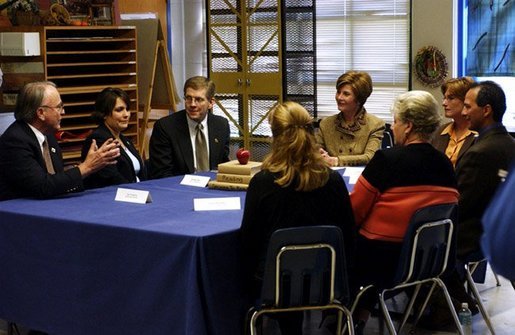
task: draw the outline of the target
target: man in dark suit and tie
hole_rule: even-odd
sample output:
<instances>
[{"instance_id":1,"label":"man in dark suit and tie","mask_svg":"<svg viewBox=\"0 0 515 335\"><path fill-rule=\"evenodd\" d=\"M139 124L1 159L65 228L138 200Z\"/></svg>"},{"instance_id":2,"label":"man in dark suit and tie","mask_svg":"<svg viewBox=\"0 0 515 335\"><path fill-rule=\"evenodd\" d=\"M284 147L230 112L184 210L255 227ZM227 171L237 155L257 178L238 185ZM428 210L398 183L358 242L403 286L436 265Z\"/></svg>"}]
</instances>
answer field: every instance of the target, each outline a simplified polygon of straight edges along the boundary
<instances>
[{"instance_id":1,"label":"man in dark suit and tie","mask_svg":"<svg viewBox=\"0 0 515 335\"><path fill-rule=\"evenodd\" d=\"M116 164L116 160L119 155L119 144L112 140L107 142L99 148L93 142L86 158L82 163L65 171L60 148L53 134L60 129L60 122L64 113L64 107L55 84L51 82L35 82L24 85L18 96L14 114L16 120L7 128L0 138L0 200L5 200L22 197L47 198L71 192L84 190L82 179L110 164Z\"/></svg>"},{"instance_id":2,"label":"man in dark suit and tie","mask_svg":"<svg viewBox=\"0 0 515 335\"><path fill-rule=\"evenodd\" d=\"M149 147L150 159L149 158L150 175L153 179L217 169L218 164L229 160L229 142L230 134L228 121L223 117L215 115L210 112L214 104L215 84L207 78L200 76L196 76L187 80L184 86L185 109L158 120L154 125Z\"/></svg>"}]
</instances>

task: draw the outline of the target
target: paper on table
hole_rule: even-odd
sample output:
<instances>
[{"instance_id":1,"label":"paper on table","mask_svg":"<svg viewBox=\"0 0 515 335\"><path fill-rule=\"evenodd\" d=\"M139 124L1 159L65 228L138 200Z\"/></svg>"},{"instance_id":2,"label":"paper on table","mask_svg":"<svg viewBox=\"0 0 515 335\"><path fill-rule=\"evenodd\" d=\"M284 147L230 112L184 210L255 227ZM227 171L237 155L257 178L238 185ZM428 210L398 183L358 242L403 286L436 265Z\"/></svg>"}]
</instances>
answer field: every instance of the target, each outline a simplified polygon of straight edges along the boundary
<instances>
[{"instance_id":1,"label":"paper on table","mask_svg":"<svg viewBox=\"0 0 515 335\"><path fill-rule=\"evenodd\" d=\"M119 201L126 202L143 204L153 202L149 191L138 190L123 188L118 188L115 198L115 201Z\"/></svg>"},{"instance_id":2,"label":"paper on table","mask_svg":"<svg viewBox=\"0 0 515 335\"><path fill-rule=\"evenodd\" d=\"M344 176L348 176L349 178L349 182L350 184L354 184L358 181L357 180L363 171L364 169L364 167L346 167L344 172L343 175Z\"/></svg>"},{"instance_id":3,"label":"paper on table","mask_svg":"<svg viewBox=\"0 0 515 335\"><path fill-rule=\"evenodd\" d=\"M207 176L203 176L190 174L186 174L180 183L182 185L186 185L198 187L206 187L211 177Z\"/></svg>"},{"instance_id":4,"label":"paper on table","mask_svg":"<svg viewBox=\"0 0 515 335\"><path fill-rule=\"evenodd\" d=\"M194 211L200 211L221 210L241 210L241 204L240 197L224 197L222 198L193 198L194 204Z\"/></svg>"}]
</instances>

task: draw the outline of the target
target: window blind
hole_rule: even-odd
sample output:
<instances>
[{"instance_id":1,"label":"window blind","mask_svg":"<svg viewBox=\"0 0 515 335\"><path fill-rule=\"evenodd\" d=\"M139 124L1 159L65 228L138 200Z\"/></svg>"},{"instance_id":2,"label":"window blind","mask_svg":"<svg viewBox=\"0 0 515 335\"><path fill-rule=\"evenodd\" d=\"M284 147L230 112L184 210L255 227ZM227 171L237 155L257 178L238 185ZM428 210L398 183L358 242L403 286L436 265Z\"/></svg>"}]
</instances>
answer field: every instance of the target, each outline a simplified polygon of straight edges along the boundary
<instances>
[{"instance_id":1,"label":"window blind","mask_svg":"<svg viewBox=\"0 0 515 335\"><path fill-rule=\"evenodd\" d=\"M338 77L347 70L359 70L368 72L371 76L373 81L373 92L365 104L367 111L389 122L393 121L389 111L394 99L397 95L408 90L409 68L409 0L320 0L316 2L317 10L316 19L317 67L318 117L324 117L338 113L335 100L335 84Z\"/></svg>"},{"instance_id":2,"label":"window blind","mask_svg":"<svg viewBox=\"0 0 515 335\"><path fill-rule=\"evenodd\" d=\"M319 118L338 113L335 100L335 84L338 77L347 70L359 70L366 71L371 75L373 82L373 92L365 106L368 112L378 116L388 122L393 122L390 110L393 101L396 96L408 90L409 80L409 40L410 0L316 0L316 10L317 86L317 112ZM203 72L208 73L204 57ZM204 21L204 31L206 31L205 20Z\"/></svg>"}]
</instances>

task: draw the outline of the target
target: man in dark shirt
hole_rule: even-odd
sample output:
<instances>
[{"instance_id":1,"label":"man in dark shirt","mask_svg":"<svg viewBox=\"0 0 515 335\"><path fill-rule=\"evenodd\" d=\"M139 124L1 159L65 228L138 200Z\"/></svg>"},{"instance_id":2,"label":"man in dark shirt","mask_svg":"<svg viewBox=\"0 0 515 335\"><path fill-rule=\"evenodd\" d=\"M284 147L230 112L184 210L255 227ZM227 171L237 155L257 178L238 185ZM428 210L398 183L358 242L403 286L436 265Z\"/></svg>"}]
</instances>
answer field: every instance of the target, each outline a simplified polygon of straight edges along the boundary
<instances>
[{"instance_id":1,"label":"man in dark shirt","mask_svg":"<svg viewBox=\"0 0 515 335\"><path fill-rule=\"evenodd\" d=\"M479 135L474 145L470 148L457 165L456 172L460 197L459 203L460 217L457 234L458 242L458 259L463 259L472 253L480 252L480 240L482 233L481 219L499 184L504 177L515 157L515 140L511 137L501 122L506 108L506 100L505 95L501 87L492 81L485 81L473 85L466 94L463 112L464 117L470 121L470 129L478 131Z\"/></svg>"},{"instance_id":2,"label":"man in dark shirt","mask_svg":"<svg viewBox=\"0 0 515 335\"><path fill-rule=\"evenodd\" d=\"M510 280L515 284L515 245L513 242L513 236L515 236L515 208L513 204L515 197L515 164L513 164L505 182L498 189L496 193L484 215L482 220L484 231L482 238L482 250L496 273Z\"/></svg>"}]
</instances>

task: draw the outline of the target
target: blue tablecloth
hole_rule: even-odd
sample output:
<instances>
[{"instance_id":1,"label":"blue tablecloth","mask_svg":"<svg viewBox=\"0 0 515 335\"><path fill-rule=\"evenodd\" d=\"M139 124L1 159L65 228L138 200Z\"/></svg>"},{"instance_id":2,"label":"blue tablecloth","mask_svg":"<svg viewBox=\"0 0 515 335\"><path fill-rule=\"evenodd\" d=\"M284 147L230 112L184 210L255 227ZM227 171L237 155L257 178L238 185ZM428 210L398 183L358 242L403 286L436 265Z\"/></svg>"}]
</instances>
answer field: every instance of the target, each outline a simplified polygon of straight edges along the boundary
<instances>
[{"instance_id":1,"label":"blue tablecloth","mask_svg":"<svg viewBox=\"0 0 515 335\"><path fill-rule=\"evenodd\" d=\"M14 322L55 335L129 334L180 334L188 335L219 334L224 335L241 334L242 318L246 309L240 274L238 235L243 210L193 211L193 198L240 197L243 209L245 192L224 191L180 185L181 176L122 186L149 191L154 202L145 205L114 201L117 187L98 189L50 200L20 199L0 202L0 318Z\"/></svg>"},{"instance_id":2,"label":"blue tablecloth","mask_svg":"<svg viewBox=\"0 0 515 335\"><path fill-rule=\"evenodd\" d=\"M243 208L245 192L222 191L179 185L181 177L175 177L124 186L150 191L154 202L147 204L135 204L115 201L116 186L95 190L51 200L32 200L22 199L0 202L0 318L20 323L55 335L106 334L240 334L243 297L239 274L237 232L241 223L243 210L198 212L193 211L193 198L240 196Z\"/></svg>"}]
</instances>

